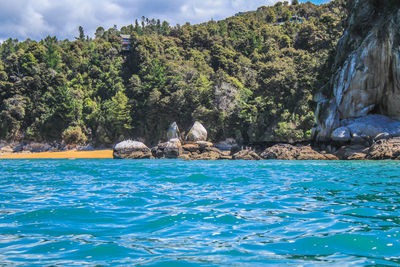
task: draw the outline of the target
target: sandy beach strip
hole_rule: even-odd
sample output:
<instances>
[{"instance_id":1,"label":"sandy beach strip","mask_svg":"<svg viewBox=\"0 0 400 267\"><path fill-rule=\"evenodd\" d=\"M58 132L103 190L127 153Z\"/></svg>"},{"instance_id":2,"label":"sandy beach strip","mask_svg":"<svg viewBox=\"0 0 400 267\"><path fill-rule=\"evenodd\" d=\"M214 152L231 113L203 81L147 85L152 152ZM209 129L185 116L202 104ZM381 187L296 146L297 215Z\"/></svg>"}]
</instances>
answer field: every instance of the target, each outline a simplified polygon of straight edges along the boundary
<instances>
[{"instance_id":1,"label":"sandy beach strip","mask_svg":"<svg viewBox=\"0 0 400 267\"><path fill-rule=\"evenodd\" d=\"M18 153L0 154L0 159L113 159L113 150L102 150L84 151L68 150L70 151L54 152L30 153Z\"/></svg>"}]
</instances>

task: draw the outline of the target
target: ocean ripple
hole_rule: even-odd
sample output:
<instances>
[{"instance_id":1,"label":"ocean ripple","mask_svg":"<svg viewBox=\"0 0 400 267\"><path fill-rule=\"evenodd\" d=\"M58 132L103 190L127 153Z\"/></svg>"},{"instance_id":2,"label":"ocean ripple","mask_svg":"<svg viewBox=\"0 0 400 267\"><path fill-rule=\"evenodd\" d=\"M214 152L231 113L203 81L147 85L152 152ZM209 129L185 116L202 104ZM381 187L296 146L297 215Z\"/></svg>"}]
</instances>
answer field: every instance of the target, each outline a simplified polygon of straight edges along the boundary
<instances>
[{"instance_id":1,"label":"ocean ripple","mask_svg":"<svg viewBox=\"0 0 400 267\"><path fill-rule=\"evenodd\" d=\"M400 264L400 211L400 163L388 161L376 162L301 162L262 161L258 162L228 161L209 162L205 161L188 162L177 160L0 160L0 263L7 265L159 265L163 266L180 265L259 265L263 264L284 265L396 265Z\"/></svg>"}]
</instances>

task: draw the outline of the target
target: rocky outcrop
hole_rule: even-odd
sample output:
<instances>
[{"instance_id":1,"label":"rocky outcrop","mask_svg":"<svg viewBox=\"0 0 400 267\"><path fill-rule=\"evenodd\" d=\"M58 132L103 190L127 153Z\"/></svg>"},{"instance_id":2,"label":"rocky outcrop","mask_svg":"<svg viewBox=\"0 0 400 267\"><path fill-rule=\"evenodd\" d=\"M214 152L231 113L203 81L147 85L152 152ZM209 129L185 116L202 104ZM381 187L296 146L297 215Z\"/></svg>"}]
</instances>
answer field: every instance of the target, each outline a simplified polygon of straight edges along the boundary
<instances>
[{"instance_id":1,"label":"rocky outcrop","mask_svg":"<svg viewBox=\"0 0 400 267\"><path fill-rule=\"evenodd\" d=\"M367 159L368 149L370 148L360 145L351 145L349 146L344 146L338 149L336 153L334 154L341 160L365 160Z\"/></svg>"},{"instance_id":2,"label":"rocky outcrop","mask_svg":"<svg viewBox=\"0 0 400 267\"><path fill-rule=\"evenodd\" d=\"M266 149L261 155L263 159L286 160L337 160L338 158L332 154L322 153L316 151L309 146L300 145L296 146L288 144L278 144L273 146Z\"/></svg>"},{"instance_id":3,"label":"rocky outcrop","mask_svg":"<svg viewBox=\"0 0 400 267\"><path fill-rule=\"evenodd\" d=\"M221 151L218 148L214 147L213 143L204 141L199 141L192 143L188 143L184 145L183 146L183 152L181 157L182 159L191 160L214 160L231 159L231 158L228 154Z\"/></svg>"},{"instance_id":4,"label":"rocky outcrop","mask_svg":"<svg viewBox=\"0 0 400 267\"><path fill-rule=\"evenodd\" d=\"M176 122L173 122L170 126L167 132L167 139L169 140L174 139L178 139L180 138L180 134L178 126Z\"/></svg>"},{"instance_id":5,"label":"rocky outcrop","mask_svg":"<svg viewBox=\"0 0 400 267\"><path fill-rule=\"evenodd\" d=\"M249 150L242 150L236 153L232 156L232 159L237 160L262 160L262 159L255 151Z\"/></svg>"},{"instance_id":6,"label":"rocky outcrop","mask_svg":"<svg viewBox=\"0 0 400 267\"><path fill-rule=\"evenodd\" d=\"M52 151L56 151L56 149L52 146L49 144L45 143L31 142L33 143L26 144L23 148L24 151L28 151L34 153Z\"/></svg>"},{"instance_id":7,"label":"rocky outcrop","mask_svg":"<svg viewBox=\"0 0 400 267\"><path fill-rule=\"evenodd\" d=\"M372 145L369 149L367 158L373 160L378 160L393 159L400 160L400 138L392 138L394 139L383 140L379 140Z\"/></svg>"},{"instance_id":8,"label":"rocky outcrop","mask_svg":"<svg viewBox=\"0 0 400 267\"><path fill-rule=\"evenodd\" d=\"M152 158L152 154L150 149L144 144L141 142L129 140L126 140L115 145L113 149L113 155L114 159L148 159Z\"/></svg>"},{"instance_id":9,"label":"rocky outcrop","mask_svg":"<svg viewBox=\"0 0 400 267\"><path fill-rule=\"evenodd\" d=\"M182 145L179 139L175 138L168 141L169 142L162 143L152 149L152 153L154 157L159 158L177 158L181 155L182 151Z\"/></svg>"},{"instance_id":10,"label":"rocky outcrop","mask_svg":"<svg viewBox=\"0 0 400 267\"><path fill-rule=\"evenodd\" d=\"M344 140L349 139L345 127L349 128L352 139L371 139L380 133L387 132L391 134L390 126L387 130L387 124L393 124L393 120L400 120L400 5L400 1L388 1L373 0L369 1L354 1L352 12L347 29L338 44L334 67L335 71L330 81L315 98L318 103L317 114L317 125L313 134L317 141ZM371 117L370 114L379 114L379 117ZM397 136L400 132L398 128L395 133Z\"/></svg>"},{"instance_id":11,"label":"rocky outcrop","mask_svg":"<svg viewBox=\"0 0 400 267\"><path fill-rule=\"evenodd\" d=\"M186 137L186 140L189 141L195 142L198 141L206 141L207 139L207 131L202 124L197 121L196 121L192 127L189 131Z\"/></svg>"},{"instance_id":12,"label":"rocky outcrop","mask_svg":"<svg viewBox=\"0 0 400 267\"><path fill-rule=\"evenodd\" d=\"M182 144L178 139L172 139L166 143L162 143L152 149L152 153L155 158L163 159L168 158L175 158L187 160L211 160L232 159L228 154L229 153L225 153L214 147L213 143L204 141L190 142Z\"/></svg>"}]
</instances>

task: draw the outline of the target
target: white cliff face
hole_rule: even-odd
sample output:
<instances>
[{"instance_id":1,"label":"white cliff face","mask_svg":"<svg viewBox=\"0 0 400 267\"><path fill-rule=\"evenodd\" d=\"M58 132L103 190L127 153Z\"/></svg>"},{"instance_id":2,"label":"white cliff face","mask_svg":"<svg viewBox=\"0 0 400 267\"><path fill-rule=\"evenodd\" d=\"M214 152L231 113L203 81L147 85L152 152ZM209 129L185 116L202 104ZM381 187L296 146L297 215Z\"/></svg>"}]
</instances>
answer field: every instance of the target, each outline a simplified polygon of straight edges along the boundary
<instances>
[{"instance_id":1,"label":"white cliff face","mask_svg":"<svg viewBox=\"0 0 400 267\"><path fill-rule=\"evenodd\" d=\"M353 118L361 118L371 114L380 114L399 121L400 119L400 11L379 14L367 0L355 3L355 10L350 20L350 25L338 46L336 64L340 65L329 83L331 95L327 97L319 97L317 116L318 125L316 129L316 139L320 141L326 141L330 140L332 132L341 126L341 121ZM352 32L356 26L361 28L368 23L372 26L362 38ZM353 51L341 51L345 48L351 47ZM342 64L340 58L345 58Z\"/></svg>"},{"instance_id":2,"label":"white cliff face","mask_svg":"<svg viewBox=\"0 0 400 267\"><path fill-rule=\"evenodd\" d=\"M333 87L335 99L341 119L354 118L365 116L374 110L380 114L400 119L400 81L399 50L398 46L394 47L395 30L399 29L394 25L390 25L387 39L380 41L378 35L378 28L368 36L359 49L350 54L344 65L339 71L334 80L334 87Z\"/></svg>"}]
</instances>

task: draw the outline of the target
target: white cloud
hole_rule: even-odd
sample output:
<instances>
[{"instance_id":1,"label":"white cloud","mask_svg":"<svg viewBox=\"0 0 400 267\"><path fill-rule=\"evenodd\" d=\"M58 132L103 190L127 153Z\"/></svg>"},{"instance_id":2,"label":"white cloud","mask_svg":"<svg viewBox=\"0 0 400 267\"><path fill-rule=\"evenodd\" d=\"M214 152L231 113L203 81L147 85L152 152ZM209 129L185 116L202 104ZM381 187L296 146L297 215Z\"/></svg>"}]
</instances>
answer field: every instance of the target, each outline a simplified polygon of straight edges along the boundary
<instances>
[{"instance_id":1,"label":"white cloud","mask_svg":"<svg viewBox=\"0 0 400 267\"><path fill-rule=\"evenodd\" d=\"M78 34L78 26L82 25L86 33L92 35L98 26L109 28L115 25L119 27L133 23L135 19L139 19L143 16L165 20L172 24L197 23L208 21L212 18L218 20L232 15L239 11L254 10L261 5L272 5L279 0L0 0L0 39L5 39L9 37L23 39L29 38L34 39L41 39L48 35L55 35L60 39L67 38L71 39Z\"/></svg>"}]
</instances>

